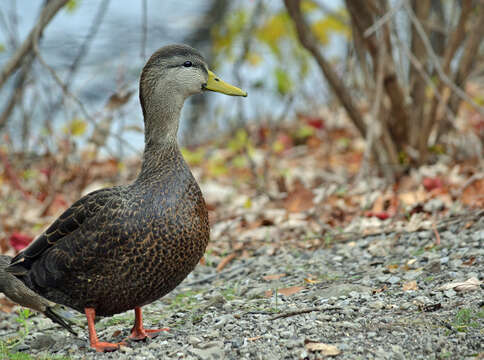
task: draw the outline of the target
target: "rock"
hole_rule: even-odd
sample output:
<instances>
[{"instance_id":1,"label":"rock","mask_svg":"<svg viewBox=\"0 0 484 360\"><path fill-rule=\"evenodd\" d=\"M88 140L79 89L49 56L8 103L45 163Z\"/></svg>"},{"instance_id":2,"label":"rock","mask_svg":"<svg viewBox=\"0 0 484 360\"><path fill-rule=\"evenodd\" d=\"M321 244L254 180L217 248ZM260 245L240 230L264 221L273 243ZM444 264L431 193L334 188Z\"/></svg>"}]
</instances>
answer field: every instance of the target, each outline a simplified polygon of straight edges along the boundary
<instances>
[{"instance_id":1,"label":"rock","mask_svg":"<svg viewBox=\"0 0 484 360\"><path fill-rule=\"evenodd\" d=\"M199 359L203 360L207 360L224 359L223 341L215 341L205 344L203 348L189 348L188 351L191 355L195 356Z\"/></svg>"},{"instance_id":2,"label":"rock","mask_svg":"<svg viewBox=\"0 0 484 360\"><path fill-rule=\"evenodd\" d=\"M47 348L55 344L56 340L51 336L46 334L41 334L35 337L35 338L30 344L33 350L34 349L39 350Z\"/></svg>"},{"instance_id":3,"label":"rock","mask_svg":"<svg viewBox=\"0 0 484 360\"><path fill-rule=\"evenodd\" d=\"M330 287L326 289L321 289L316 292L318 298L327 298L334 303L336 302L338 297L347 296L351 293L357 294L366 293L371 293L371 288L364 286L356 284L341 284L335 285Z\"/></svg>"}]
</instances>

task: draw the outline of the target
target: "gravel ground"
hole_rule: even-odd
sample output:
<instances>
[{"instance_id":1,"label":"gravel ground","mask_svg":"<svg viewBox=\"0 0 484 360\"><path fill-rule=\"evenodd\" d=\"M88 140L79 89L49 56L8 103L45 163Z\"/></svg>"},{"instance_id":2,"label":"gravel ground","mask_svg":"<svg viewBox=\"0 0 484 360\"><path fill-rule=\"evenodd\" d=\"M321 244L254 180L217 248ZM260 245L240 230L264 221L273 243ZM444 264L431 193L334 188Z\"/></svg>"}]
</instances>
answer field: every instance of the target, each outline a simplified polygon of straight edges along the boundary
<instances>
[{"instance_id":1,"label":"gravel ground","mask_svg":"<svg viewBox=\"0 0 484 360\"><path fill-rule=\"evenodd\" d=\"M18 349L37 357L57 355L77 359L322 359L325 354L315 350L312 342L330 344L337 348L335 359L455 359L482 358L484 354L484 309L482 280L484 275L484 218L471 223L464 220L440 230L440 245L435 245L436 237L433 231L370 236L343 243L328 244L328 248L314 251L283 251L268 256L269 248L261 248L253 258L233 261L218 275L213 266L199 266L173 293L145 308L145 326L170 327L170 331L146 342L131 342L116 353L99 354L88 348L87 331L82 330L78 339L59 328L52 328L50 321L39 316L30 319L30 330ZM98 334L103 341L122 341L128 334L134 314L130 312L99 320L97 324ZM0 318L0 335L4 340L17 335L16 314L2 314ZM471 278L478 279L477 285L470 285L471 290L463 292L441 287L448 283L465 281Z\"/></svg>"}]
</instances>

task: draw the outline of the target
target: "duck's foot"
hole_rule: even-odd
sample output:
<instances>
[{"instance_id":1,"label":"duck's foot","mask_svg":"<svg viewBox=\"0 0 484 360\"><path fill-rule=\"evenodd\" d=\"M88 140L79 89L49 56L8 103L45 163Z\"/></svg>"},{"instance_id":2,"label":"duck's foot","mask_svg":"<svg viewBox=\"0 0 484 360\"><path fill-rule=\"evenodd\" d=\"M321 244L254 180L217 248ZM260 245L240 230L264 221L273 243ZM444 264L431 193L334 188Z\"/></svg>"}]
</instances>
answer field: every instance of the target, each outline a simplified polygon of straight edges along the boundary
<instances>
[{"instance_id":1,"label":"duck's foot","mask_svg":"<svg viewBox=\"0 0 484 360\"><path fill-rule=\"evenodd\" d=\"M154 338L158 336L160 332L164 331L168 331L171 329L167 328L157 329L152 329L136 328L134 326L129 337L129 339L136 341L139 341L144 340L148 338Z\"/></svg>"},{"instance_id":2,"label":"duck's foot","mask_svg":"<svg viewBox=\"0 0 484 360\"><path fill-rule=\"evenodd\" d=\"M144 340L149 337L149 338L153 338L159 335L160 331L169 331L169 328L155 329L145 329L143 326L142 312L140 307L135 307L135 322L133 327L131 331L131 336L130 334L129 339L137 341Z\"/></svg>"},{"instance_id":3,"label":"duck's foot","mask_svg":"<svg viewBox=\"0 0 484 360\"><path fill-rule=\"evenodd\" d=\"M119 349L121 345L126 345L126 343L124 342L117 343L101 342L97 341L99 342L91 343L90 346L98 352L111 352L115 351Z\"/></svg>"}]
</instances>

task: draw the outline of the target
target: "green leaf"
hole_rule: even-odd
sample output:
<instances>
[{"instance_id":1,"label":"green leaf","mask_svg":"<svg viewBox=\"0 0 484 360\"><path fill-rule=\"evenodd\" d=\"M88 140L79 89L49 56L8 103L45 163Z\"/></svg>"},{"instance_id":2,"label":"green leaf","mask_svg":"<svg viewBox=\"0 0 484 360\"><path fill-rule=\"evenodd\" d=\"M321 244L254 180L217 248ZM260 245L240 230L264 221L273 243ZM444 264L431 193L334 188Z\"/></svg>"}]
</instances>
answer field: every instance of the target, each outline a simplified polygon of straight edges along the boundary
<instances>
[{"instance_id":1,"label":"green leaf","mask_svg":"<svg viewBox=\"0 0 484 360\"><path fill-rule=\"evenodd\" d=\"M78 8L80 1L81 0L70 0L66 3L65 8L68 13L72 13Z\"/></svg>"},{"instance_id":2,"label":"green leaf","mask_svg":"<svg viewBox=\"0 0 484 360\"><path fill-rule=\"evenodd\" d=\"M282 95L284 95L290 92L293 87L293 84L287 72L281 68L276 68L274 74L276 78L277 84L277 88L278 92Z\"/></svg>"}]
</instances>

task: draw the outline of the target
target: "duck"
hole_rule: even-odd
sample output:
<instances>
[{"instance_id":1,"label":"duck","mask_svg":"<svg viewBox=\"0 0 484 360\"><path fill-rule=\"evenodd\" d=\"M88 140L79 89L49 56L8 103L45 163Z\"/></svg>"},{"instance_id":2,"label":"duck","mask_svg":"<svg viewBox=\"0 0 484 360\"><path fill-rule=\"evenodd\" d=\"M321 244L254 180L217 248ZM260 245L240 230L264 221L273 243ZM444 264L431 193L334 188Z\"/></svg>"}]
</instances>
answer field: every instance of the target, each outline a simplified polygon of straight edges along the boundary
<instances>
[{"instance_id":1,"label":"duck","mask_svg":"<svg viewBox=\"0 0 484 360\"><path fill-rule=\"evenodd\" d=\"M175 44L165 46L154 52L142 69L139 86L139 96L144 122L145 144L140 172L132 183L98 190L85 195L74 203L25 249L13 257L6 270L35 293L57 304L61 304L85 314L88 328L90 347L99 352L115 351L126 342L114 343L100 341L95 330L95 316L110 316L133 309L136 317L128 339L141 341L155 336L165 329L147 329L143 326L142 307L166 295L182 282L200 261L206 249L210 233L207 209L201 190L182 155L177 140L181 111L185 101L191 95L211 91L233 96L247 96L247 92L225 82L209 69L201 53L187 45Z\"/></svg>"},{"instance_id":2,"label":"duck","mask_svg":"<svg viewBox=\"0 0 484 360\"><path fill-rule=\"evenodd\" d=\"M44 298L30 289L21 281L13 275L5 270L7 266L11 263L12 257L2 254L0 257L0 293L3 293L7 298L21 306L34 310L43 314L54 322L58 324L75 336L77 336L77 332L75 332L70 324L60 315L55 310L56 304Z\"/></svg>"}]
</instances>

